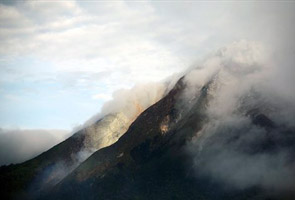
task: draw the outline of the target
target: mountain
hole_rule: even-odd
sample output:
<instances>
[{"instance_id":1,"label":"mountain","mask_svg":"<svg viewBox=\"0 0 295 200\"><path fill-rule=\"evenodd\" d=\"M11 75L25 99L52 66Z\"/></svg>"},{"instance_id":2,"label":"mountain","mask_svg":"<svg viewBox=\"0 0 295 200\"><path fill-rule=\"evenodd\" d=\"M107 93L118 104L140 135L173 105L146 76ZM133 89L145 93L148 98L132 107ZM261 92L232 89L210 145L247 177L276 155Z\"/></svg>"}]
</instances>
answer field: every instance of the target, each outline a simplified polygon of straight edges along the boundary
<instances>
[{"instance_id":1,"label":"mountain","mask_svg":"<svg viewBox=\"0 0 295 200\"><path fill-rule=\"evenodd\" d=\"M55 146L49 150L30 160L20 164L12 164L8 166L4 166L0 167L1 195L3 198L8 199L26 196L30 197L40 193L44 189L53 186L61 180L74 169L92 153L96 150L109 145L116 141L128 128L130 121L121 112L116 114L110 114L99 120L95 123L82 129L61 143Z\"/></svg>"},{"instance_id":2,"label":"mountain","mask_svg":"<svg viewBox=\"0 0 295 200\"><path fill-rule=\"evenodd\" d=\"M180 121L176 108L177 100L185 87L181 79L168 95L142 113L129 128L127 132L114 144L96 152L47 194L49 199L53 198L62 199L81 199L85 198L90 199L146 199L150 198L165 199L170 199L177 196L176 192L183 192L179 197L190 197L185 188L189 188L193 180L186 178L185 171L186 162L189 162L184 153L184 145L186 140L192 137L193 132L201 128L202 120L203 116L202 109L207 100L206 89L204 88L201 97L194 102L194 107L199 112L193 112L187 111ZM196 120L200 120L199 124L191 123Z\"/></svg>"},{"instance_id":3,"label":"mountain","mask_svg":"<svg viewBox=\"0 0 295 200\"><path fill-rule=\"evenodd\" d=\"M200 94L190 101L188 105L183 105L180 101L186 88L183 77L165 97L142 113L132 124L127 131L117 142L94 153L68 176L53 188L42 195L40 199L294 199L294 189L280 190L269 190L258 184L243 188L229 188L222 183L202 174L194 173L195 160L188 154L188 145L197 132L201 131L204 125L209 123L209 118L206 114L208 103L212 97L209 92L214 87L214 80L210 81L200 89ZM243 114L251 120L251 125L258 128L264 135L256 142L244 140L245 144L235 146L241 134L251 134L246 127L230 128L233 133L227 136L228 132L216 134L210 137L209 142L198 155L198 159L205 165L215 151L223 151L218 149L220 140L226 140L228 146L234 145L237 151L254 157L262 152L272 154L278 149L286 149L294 151L294 131L283 127L277 127L274 122L270 119L257 108L253 108L247 111ZM275 140L276 134L284 134L284 137L279 137ZM217 162L215 168L219 167Z\"/></svg>"},{"instance_id":4,"label":"mountain","mask_svg":"<svg viewBox=\"0 0 295 200\"><path fill-rule=\"evenodd\" d=\"M250 199L285 198L293 199L294 190L280 191L271 191L262 187L258 184L247 188L226 188L221 182L217 181L206 175L195 173L195 158L188 153L191 141L196 139L196 133L203 131L205 125L212 120L207 114L208 104L215 97L211 94L216 88L217 79L212 79L201 88L198 95L188 101L184 101L183 97L186 92L187 86L183 76L171 91L163 98L140 114L138 118L127 128L126 120L120 114L106 116L92 125L81 130L63 142L33 159L21 164L1 167L1 196L7 199L15 198L58 199ZM283 148L295 152L294 146L295 142L294 131L285 127L279 127L262 112L268 109L252 107L243 102L239 112L251 120L251 125L265 131L258 142L244 140L245 144L235 146L242 132L251 134L247 127L228 127L228 131L216 130L222 133L211 135L206 145L202 146L202 151L198 153L197 159L206 167L208 159L220 151L220 142L226 140L227 146L234 145L237 152L242 152L254 156L262 152L271 153ZM84 161L78 158L79 153L86 152L90 153L94 148L98 149ZM278 137L277 134L284 134L286 137ZM246 103L251 100L243 98Z\"/></svg>"},{"instance_id":5,"label":"mountain","mask_svg":"<svg viewBox=\"0 0 295 200\"><path fill-rule=\"evenodd\" d=\"M279 95L279 91L266 86L265 72L264 65L257 61L257 46L242 45L242 52L235 49L240 46L236 44L234 46L220 51L202 66L192 69L179 79L173 87L160 100L144 109L140 109L138 117L131 120L123 113L109 114L92 124L85 127L63 142L33 159L17 165L4 166L0 168L1 199L90 199L200 199L209 200L232 199L240 200L281 199L295 199L295 142L294 103ZM132 106L137 107L136 103Z\"/></svg>"}]
</instances>

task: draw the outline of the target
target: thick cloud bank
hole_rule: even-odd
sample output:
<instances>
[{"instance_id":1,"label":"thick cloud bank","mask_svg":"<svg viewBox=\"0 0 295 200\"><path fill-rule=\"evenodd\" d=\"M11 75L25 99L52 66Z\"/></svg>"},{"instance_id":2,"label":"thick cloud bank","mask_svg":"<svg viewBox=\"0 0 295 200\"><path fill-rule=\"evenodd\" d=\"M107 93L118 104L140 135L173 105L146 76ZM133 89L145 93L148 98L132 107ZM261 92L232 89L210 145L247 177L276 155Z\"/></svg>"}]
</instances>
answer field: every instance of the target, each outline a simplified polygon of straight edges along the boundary
<instances>
[{"instance_id":1,"label":"thick cloud bank","mask_svg":"<svg viewBox=\"0 0 295 200\"><path fill-rule=\"evenodd\" d=\"M293 191L295 184L294 160L295 124L295 107L294 94L290 90L290 79L278 80L277 74L278 70L285 74L294 72L287 66L277 64L279 60L274 60L271 52L260 43L254 42L240 41L232 44L207 57L188 73L185 77L186 82L188 86L185 92L184 100L188 101L193 98L197 98L204 85L210 82L208 89L209 100L206 110L207 119L201 131L196 132L195 136L187 147L194 160L194 168L197 176L208 177L214 181L230 187L241 189L256 187L274 191Z\"/></svg>"},{"instance_id":2,"label":"thick cloud bank","mask_svg":"<svg viewBox=\"0 0 295 200\"><path fill-rule=\"evenodd\" d=\"M0 165L10 164L11 163L19 163L27 160L36 156L42 152L47 150L53 146L64 140L65 138L69 136L69 132L64 130L41 130L35 129L37 130L5 129L0 129Z\"/></svg>"}]
</instances>

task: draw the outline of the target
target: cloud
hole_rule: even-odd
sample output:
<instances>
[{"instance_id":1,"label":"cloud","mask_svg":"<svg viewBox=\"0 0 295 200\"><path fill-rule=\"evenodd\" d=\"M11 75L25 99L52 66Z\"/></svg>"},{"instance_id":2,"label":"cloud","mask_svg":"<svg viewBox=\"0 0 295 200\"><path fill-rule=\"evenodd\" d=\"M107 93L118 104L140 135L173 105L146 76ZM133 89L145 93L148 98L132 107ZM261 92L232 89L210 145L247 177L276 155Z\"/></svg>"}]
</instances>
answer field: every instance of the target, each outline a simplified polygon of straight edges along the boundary
<instances>
[{"instance_id":1,"label":"cloud","mask_svg":"<svg viewBox=\"0 0 295 200\"><path fill-rule=\"evenodd\" d=\"M24 2L13 6L2 5L3 10L9 9L16 13L12 16L4 13L1 21L11 24L21 18L27 19L28 22L22 22L25 27L20 29L13 27L7 28L4 26L0 28L9 31L16 31L17 35L5 33L2 37L9 37L2 41L1 55L27 55L40 57L55 62L58 71L68 71L80 69L93 72L112 68L136 71L140 69L143 70L147 67L154 69L146 71L148 76L156 68L160 69L168 65L173 67L173 61L177 60L166 47L153 40L149 33L145 33L146 28L155 21L152 9L148 8L150 6L143 6L143 12L138 12L131 7L124 3L107 3L93 4L82 7L75 2L52 4L47 2L43 3ZM88 12L89 7L93 6L100 10L108 10L108 12ZM26 37L22 37L26 35L22 30L32 29L32 32ZM158 75L154 73L149 78L154 78ZM61 49L58 54L56 52L57 49Z\"/></svg>"},{"instance_id":2,"label":"cloud","mask_svg":"<svg viewBox=\"0 0 295 200\"><path fill-rule=\"evenodd\" d=\"M290 161L291 151L289 147L285 147L279 142L287 140L286 136L279 132L269 133L263 128L253 125L249 119L244 116L238 115L226 116L226 119L220 119L214 120L211 118L209 122L198 135L198 136L193 142L190 147L191 152L194 158L195 173L199 176L208 177L215 181L223 183L236 189L245 189L253 187L261 187L268 190L279 191L284 191L293 190L294 186L294 181L295 174L293 170L293 163ZM271 139L276 134L275 139Z\"/></svg>"},{"instance_id":3,"label":"cloud","mask_svg":"<svg viewBox=\"0 0 295 200\"><path fill-rule=\"evenodd\" d=\"M0 4L1 13L0 20L0 51L1 87L3 95L11 94L10 88L14 89L23 100L28 96L36 101L44 101L45 97L50 100L49 105L53 104L59 107L70 107L75 97L77 103L69 109L82 113L79 117L75 117L60 109L56 110L56 118L68 118L64 128L68 128L74 124L81 124L88 117L99 111L102 105L108 99L93 99L92 96L99 93L109 97L116 90L123 88L131 88L137 83L161 80L177 71L179 66L184 66L185 61L180 59L171 49L156 38L164 37L172 29L161 25L161 18L157 16L152 5L148 3L132 4L125 2L89 2L85 3L72 1L55 3L45 2L31 2L25 1L12 4ZM1 99L3 105L12 104L8 106L16 112L21 112L30 108L32 117L37 121L41 121L39 112L34 112L36 105L29 101L16 105ZM23 126L21 116L13 119L16 126ZM35 125L39 128L50 121L45 119L52 113L46 112L42 125ZM7 127L7 120L2 120L2 125ZM49 124L45 127L53 128L54 124ZM11 114L2 112L6 117ZM53 93L55 97L51 99ZM86 110L84 105L88 105Z\"/></svg>"},{"instance_id":4,"label":"cloud","mask_svg":"<svg viewBox=\"0 0 295 200\"><path fill-rule=\"evenodd\" d=\"M110 96L106 96L101 94L95 95L95 97L104 98L108 98L108 102L107 100L102 107L100 112L94 116L89 119L82 127L86 127L94 123L100 119L108 115L117 114L121 115L120 118L124 119L124 126L128 127L137 117L140 114L146 109L161 99L167 92L170 85L170 81L165 82L159 82L157 83L153 82L144 84L140 84L136 85L130 89L120 89L115 91L110 98ZM115 138L114 141L115 141L119 138ZM118 136L116 137L121 137L121 134Z\"/></svg>"},{"instance_id":5,"label":"cloud","mask_svg":"<svg viewBox=\"0 0 295 200\"><path fill-rule=\"evenodd\" d=\"M176 72L185 70L188 65L199 59L205 54L228 43L242 39L253 40L278 47L286 52L291 52L287 46L293 46L287 38L292 38L294 15L291 8L295 5L291 3L236 3L216 4L200 2L143 2L137 3L123 2L82 2L78 1L51 3L42 2L19 1L11 4L0 3L0 56L1 74L0 79L6 83L16 84L15 88L21 88L23 84L35 81L44 85L49 84L61 85L66 96L61 97L71 102L73 90L82 97L88 97L88 104L93 105L92 110L96 109L91 101L94 94L102 93L109 95L120 87L130 88L139 82L159 81ZM292 84L291 73L282 74L279 69L276 76L287 77ZM281 88L290 93L295 90L288 84ZM104 73L106 76L94 78L91 74ZM37 84L32 84L27 88L31 91L36 90ZM60 88L53 87L48 89L50 94ZM101 100L97 104L97 112L102 104ZM81 119L70 123L82 123L83 119ZM79 109L83 113L83 107L75 107ZM292 70L291 61L287 61ZM42 95L35 95L36 100ZM4 93L9 93L5 87ZM24 106L28 107L33 105L29 104ZM275 45L283 43L287 45Z\"/></svg>"},{"instance_id":6,"label":"cloud","mask_svg":"<svg viewBox=\"0 0 295 200\"><path fill-rule=\"evenodd\" d=\"M20 2L10 5L0 4L3 8L1 32L2 34L0 54L14 58L20 56L29 56L53 63L51 67L53 72L66 73L74 71L91 72L110 71L110 69L119 73L112 80L119 79L130 86L135 82L146 81L157 81L185 68L189 63L214 49L233 41L243 39L256 40L271 44L280 42L285 37L276 37L293 31L291 22L294 17L290 8L295 5L291 3L259 3L255 4L249 3L236 3L218 4L189 2L183 3L174 2L169 4L161 2L143 2L139 3L117 2L89 2L85 3L72 1L55 3L45 2ZM20 24L13 26L14 22ZM7 27L5 23L12 25Z\"/></svg>"},{"instance_id":7,"label":"cloud","mask_svg":"<svg viewBox=\"0 0 295 200\"><path fill-rule=\"evenodd\" d=\"M131 90L127 90L139 82L158 81L176 72L185 70L188 65L198 60L196 65L189 69L185 79L188 87L185 92L184 100L189 103L191 99L197 98L202 87L213 78L214 83L209 90L210 100L207 109L207 114L211 121L198 133L188 148L195 162L196 173L201 172L213 179L240 188L245 188L257 185L267 188L287 188L291 186L294 175L288 162L289 151L284 148L271 153L267 152L249 153L248 147L256 147L268 138L267 131L252 124L245 114L249 109L258 107L273 120L281 126L294 127L295 110L294 65L294 24L295 18L293 2L233 2L227 3L181 2L142 2L138 3L122 2L37 2L25 1L11 4L0 4L0 45L1 83L7 83L0 90L7 101L1 101L2 119L13 121L23 120L36 126L36 122L40 117L55 124L69 123L70 118L78 116L85 120L85 109L94 113L101 107L101 112L88 121L85 125L91 124L106 115L120 113L128 126L142 111L161 98L171 86L163 84L153 84L145 86L136 86ZM32 131L2 130L0 144L6 150L0 150L4 163L20 162L33 156L62 140L47 133L45 137ZM28 91L36 91L37 95L28 95L29 101L24 101L25 93L10 90L17 88L23 89L26 84ZM113 137L111 129L102 145L109 145L118 139L119 135ZM201 56L234 41L240 41L221 49L202 60ZM23 103L7 104L16 97ZM102 106L115 90L111 100ZM67 114L61 116L54 108ZM74 118L75 122L82 123L81 119ZM40 113L45 107L49 111ZM14 113L10 110L15 108L19 108ZM93 103L93 98L100 101ZM238 139L231 141L238 134ZM277 137L284 141L285 137ZM40 142L32 143L35 139Z\"/></svg>"},{"instance_id":8,"label":"cloud","mask_svg":"<svg viewBox=\"0 0 295 200\"><path fill-rule=\"evenodd\" d=\"M106 94L105 94L101 93L103 94L99 93L101 94L96 94L92 96L93 99L97 99L110 100L111 98L112 97Z\"/></svg>"},{"instance_id":9,"label":"cloud","mask_svg":"<svg viewBox=\"0 0 295 200\"><path fill-rule=\"evenodd\" d=\"M294 170L294 160L290 159L294 150L289 144L295 142L294 121L295 106L292 93L286 95L286 91L281 92L282 86L289 84L289 79L279 80L274 75L278 69L286 73L291 72L288 66L269 64L279 62L272 55L271 51L260 43L242 40L229 45L208 56L188 72L184 79L187 85L182 101L189 102L198 97L204 85L211 81L208 90L209 101L206 106L206 113L207 119L201 130L195 133L195 137L188 145L188 151L194 161L195 176L207 177L226 186L237 189L245 189L257 187L276 192L293 191L295 175ZM274 123L271 129L257 124L257 120L264 123ZM260 119L255 118L260 115ZM280 54L284 52L276 52Z\"/></svg>"},{"instance_id":10,"label":"cloud","mask_svg":"<svg viewBox=\"0 0 295 200\"><path fill-rule=\"evenodd\" d=\"M97 114L92 117L81 126L76 127L72 132L74 133L79 130L83 129L82 133L84 134L85 138L82 145L83 145L78 153L71 155L72 162L71 164L61 161L46 169L38 176L42 179L41 184L47 187L60 181L93 153L98 150L113 144L126 132L133 121L146 109L158 101L166 94L171 83L169 81L164 83L153 83L137 85L130 89L121 89L113 93L112 98L107 101L103 106L100 113ZM100 94L98 97L106 98Z\"/></svg>"},{"instance_id":11,"label":"cloud","mask_svg":"<svg viewBox=\"0 0 295 200\"><path fill-rule=\"evenodd\" d=\"M69 132L64 130L32 130L10 129L0 129L0 165L6 165L12 163L19 163L30 159L47 150L65 139L69 136Z\"/></svg>"}]
</instances>

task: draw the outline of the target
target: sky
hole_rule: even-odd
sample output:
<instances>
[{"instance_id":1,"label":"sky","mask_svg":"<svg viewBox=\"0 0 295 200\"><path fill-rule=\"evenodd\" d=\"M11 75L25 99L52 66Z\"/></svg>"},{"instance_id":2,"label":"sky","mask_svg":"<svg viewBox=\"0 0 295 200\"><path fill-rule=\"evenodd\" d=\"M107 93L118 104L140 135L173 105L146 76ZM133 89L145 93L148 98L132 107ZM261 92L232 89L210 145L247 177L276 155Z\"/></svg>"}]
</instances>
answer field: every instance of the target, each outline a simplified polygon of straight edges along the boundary
<instances>
[{"instance_id":1,"label":"sky","mask_svg":"<svg viewBox=\"0 0 295 200\"><path fill-rule=\"evenodd\" d=\"M112 93L121 88L130 88L139 83L154 82L160 81L175 73L183 71L199 59L213 50L235 41L246 40L263 42L267 45L294 33L292 21L294 17L294 3L290 1L274 2L260 2L244 1L237 3L231 1L219 2L187 1L183 2L173 1L141 1L135 2L125 1L6 1L0 0L0 127L4 129L61 129L70 130L83 123L92 116L99 112L105 102L112 99Z\"/></svg>"}]
</instances>

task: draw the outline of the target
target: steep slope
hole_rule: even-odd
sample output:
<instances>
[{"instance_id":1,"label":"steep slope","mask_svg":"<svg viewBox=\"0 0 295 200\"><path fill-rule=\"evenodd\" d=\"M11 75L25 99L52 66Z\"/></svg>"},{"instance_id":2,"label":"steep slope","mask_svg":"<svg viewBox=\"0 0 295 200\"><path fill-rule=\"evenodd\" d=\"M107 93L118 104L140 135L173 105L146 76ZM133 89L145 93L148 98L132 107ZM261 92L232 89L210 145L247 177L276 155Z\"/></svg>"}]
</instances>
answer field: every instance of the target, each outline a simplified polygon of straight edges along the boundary
<instances>
[{"instance_id":1,"label":"steep slope","mask_svg":"<svg viewBox=\"0 0 295 200\"><path fill-rule=\"evenodd\" d=\"M269 80L265 76L269 70L261 57L260 46L242 43L225 48L212 57L208 58L202 65L192 69L176 83L173 89L163 98L140 114L130 126L121 126L125 120L118 115L98 121L97 126L84 129L81 133L59 145L38 158L28 161L26 176L31 172L30 167L34 166L32 175L16 187L11 178L18 178L25 163L12 170L12 167L2 168L1 179L9 183L6 189L11 193L18 190L33 179L37 186L31 184L22 190L31 189L26 195L19 197L27 197L31 199L206 199L210 200L225 199L269 199L295 199L295 144L294 103L280 97L281 93L268 86ZM98 150L83 162L79 158L86 150L91 151L94 145ZM35 177L40 167L42 176L53 164L54 168L40 180ZM56 181L51 182L51 177L58 177L60 181ZM40 187L45 180L47 187ZM135 111L138 104L133 104Z\"/></svg>"},{"instance_id":2,"label":"steep slope","mask_svg":"<svg viewBox=\"0 0 295 200\"><path fill-rule=\"evenodd\" d=\"M295 145L294 129L278 126L257 108L249 106L243 107L244 111L240 110L239 114L250 120L249 125L262 131L260 141L242 140L246 143L241 144L240 138L253 136L248 127L240 126L227 127L227 129L216 130L214 134L207 136L205 140L200 136L196 136L213 121L207 114L208 104L212 98L211 94L216 88L216 79L214 78L201 88L198 95L188 101L182 99L187 86L181 78L168 95L142 113L134 122L123 136L114 144L97 151L54 188L43 194L39 199L292 199L295 191L291 189L283 190L271 190L264 188L264 185L252 185L248 187L233 187L229 184L210 176L204 167L210 168L211 160L215 164L214 168L220 173L229 174L218 170L219 166L217 155L225 150L233 150L241 155L260 156L262 152L267 155L276 152L276 149L287 149L290 155L294 154ZM194 147L202 150L192 156L188 153L194 140L198 140ZM220 169L226 170L220 162ZM295 163L292 158L289 163Z\"/></svg>"},{"instance_id":3,"label":"steep slope","mask_svg":"<svg viewBox=\"0 0 295 200\"><path fill-rule=\"evenodd\" d=\"M172 194L165 197L168 199L173 198L173 191L180 191L189 186L190 182L186 182L184 165L187 160L183 148L186 141L192 137L193 133L201 128L202 123L205 118L203 112L207 99L207 85L203 88L202 93L199 98L194 100L192 109L197 111L191 112L190 110L180 113L177 109L180 96L185 88L182 78L167 96L141 114L130 127L126 133L114 144L98 151L83 163L69 176L65 179L52 191L50 191L50 199L52 194L58 194L54 198L67 199L73 198L78 199L84 198L89 199L101 198L104 199L114 199L143 198L143 194L148 199L152 194L154 198L163 198L168 192ZM161 184L166 182L170 185L163 194L160 193L161 189ZM160 191L151 191L146 193L148 189ZM133 188L141 187L137 190Z\"/></svg>"},{"instance_id":4,"label":"steep slope","mask_svg":"<svg viewBox=\"0 0 295 200\"><path fill-rule=\"evenodd\" d=\"M23 198L32 194L35 195L42 191L42 189L53 186L69 173L96 150L109 145L116 141L127 129L130 123L123 114L120 113L116 114L111 114L106 116L90 126L82 129L61 143L55 146L49 150L41 154L35 158L20 164L5 166L0 167L0 182L1 186L0 189L1 197L8 199L19 196Z\"/></svg>"},{"instance_id":5,"label":"steep slope","mask_svg":"<svg viewBox=\"0 0 295 200\"><path fill-rule=\"evenodd\" d=\"M1 181L0 197L7 198L29 198L33 198L49 188L55 185L66 176L91 154L97 150L112 144L118 140L126 131L130 125L142 111L162 98L167 90L167 83L150 83L136 86L130 89L124 89L116 91L113 95L113 99L105 103L102 108L100 114L94 116L85 123L82 129L63 142L57 145L33 159L20 164L5 166L0 167L0 183Z\"/></svg>"}]
</instances>

